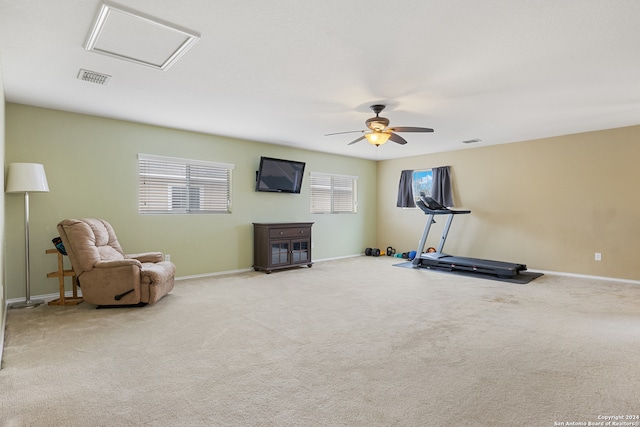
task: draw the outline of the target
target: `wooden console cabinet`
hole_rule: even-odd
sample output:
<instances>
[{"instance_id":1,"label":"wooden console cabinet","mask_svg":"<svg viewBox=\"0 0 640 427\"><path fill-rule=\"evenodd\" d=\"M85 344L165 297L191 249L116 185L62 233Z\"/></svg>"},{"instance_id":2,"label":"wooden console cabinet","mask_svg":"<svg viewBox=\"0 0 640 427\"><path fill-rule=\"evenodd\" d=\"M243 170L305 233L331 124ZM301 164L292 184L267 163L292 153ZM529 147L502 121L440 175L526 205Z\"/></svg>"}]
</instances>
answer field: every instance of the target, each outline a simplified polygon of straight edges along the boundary
<instances>
[{"instance_id":1,"label":"wooden console cabinet","mask_svg":"<svg viewBox=\"0 0 640 427\"><path fill-rule=\"evenodd\" d=\"M254 263L253 267L255 271L263 270L269 273L273 270L302 265L312 266L311 255L311 232L312 222L305 222L301 223L253 223L254 231Z\"/></svg>"}]
</instances>

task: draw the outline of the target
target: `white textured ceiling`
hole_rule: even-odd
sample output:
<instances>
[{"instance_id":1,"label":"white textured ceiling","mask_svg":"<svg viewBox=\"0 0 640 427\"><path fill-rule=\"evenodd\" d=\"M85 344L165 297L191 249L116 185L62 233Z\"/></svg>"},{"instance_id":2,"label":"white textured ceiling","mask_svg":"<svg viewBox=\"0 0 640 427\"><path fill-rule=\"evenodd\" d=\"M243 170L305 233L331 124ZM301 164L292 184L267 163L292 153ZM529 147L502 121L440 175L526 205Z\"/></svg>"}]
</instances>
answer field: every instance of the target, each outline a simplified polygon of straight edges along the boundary
<instances>
[{"instance_id":1,"label":"white textured ceiling","mask_svg":"<svg viewBox=\"0 0 640 427\"><path fill-rule=\"evenodd\" d=\"M283 0L125 0L115 3L199 33L203 37L176 63L165 72L84 50L84 44L102 2L95 0L0 0L0 53L7 101L346 155L379 160L640 124L640 0L339 0L307 1ZM326 133L365 129L364 121L373 115L368 107L377 102L390 106L381 115L389 118L392 126L432 127L435 133L401 133L410 142L403 146L390 142L377 148L364 141L348 146L358 133L325 137ZM76 79L80 68L113 76L103 87ZM477 138L482 142L465 145L461 141Z\"/></svg>"}]
</instances>

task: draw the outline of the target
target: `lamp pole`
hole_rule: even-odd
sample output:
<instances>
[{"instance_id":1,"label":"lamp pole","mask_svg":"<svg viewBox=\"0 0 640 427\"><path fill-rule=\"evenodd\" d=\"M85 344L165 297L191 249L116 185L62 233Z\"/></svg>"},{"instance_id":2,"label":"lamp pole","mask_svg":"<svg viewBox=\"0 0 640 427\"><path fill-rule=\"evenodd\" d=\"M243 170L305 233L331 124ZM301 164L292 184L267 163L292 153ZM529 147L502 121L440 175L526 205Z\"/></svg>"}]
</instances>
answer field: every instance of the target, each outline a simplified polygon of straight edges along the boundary
<instances>
[{"instance_id":1,"label":"lamp pole","mask_svg":"<svg viewBox=\"0 0 640 427\"><path fill-rule=\"evenodd\" d=\"M38 306L44 304L44 300L32 300L30 296L30 247L29 240L30 242L29 233L29 191L24 191L24 208L25 230L25 270L26 290L25 301L16 302L9 305L9 308L33 308Z\"/></svg>"},{"instance_id":2,"label":"lamp pole","mask_svg":"<svg viewBox=\"0 0 640 427\"><path fill-rule=\"evenodd\" d=\"M29 226L29 192L48 192L49 188L43 166L41 164L25 163L13 163L9 165L9 170L7 178L7 193L24 193L24 210L25 232L25 279L26 283L25 296L25 300L9 304L8 308L30 308L37 307L45 302L42 300L31 300L30 293L30 249Z\"/></svg>"}]
</instances>

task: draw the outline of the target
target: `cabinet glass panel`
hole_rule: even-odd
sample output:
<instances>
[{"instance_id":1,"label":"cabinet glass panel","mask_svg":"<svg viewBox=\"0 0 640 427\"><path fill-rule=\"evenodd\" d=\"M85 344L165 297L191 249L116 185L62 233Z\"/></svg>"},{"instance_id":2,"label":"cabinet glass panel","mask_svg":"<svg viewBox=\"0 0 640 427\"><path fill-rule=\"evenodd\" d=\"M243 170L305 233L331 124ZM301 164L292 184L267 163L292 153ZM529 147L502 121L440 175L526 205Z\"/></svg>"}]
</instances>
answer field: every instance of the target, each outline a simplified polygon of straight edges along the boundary
<instances>
[{"instance_id":1,"label":"cabinet glass panel","mask_svg":"<svg viewBox=\"0 0 640 427\"><path fill-rule=\"evenodd\" d=\"M309 260L309 240L303 241L292 241L292 262L298 262L305 261Z\"/></svg>"},{"instance_id":2,"label":"cabinet glass panel","mask_svg":"<svg viewBox=\"0 0 640 427\"><path fill-rule=\"evenodd\" d=\"M289 248L289 242L271 242L271 265L282 264L288 264L289 262L288 258Z\"/></svg>"}]
</instances>

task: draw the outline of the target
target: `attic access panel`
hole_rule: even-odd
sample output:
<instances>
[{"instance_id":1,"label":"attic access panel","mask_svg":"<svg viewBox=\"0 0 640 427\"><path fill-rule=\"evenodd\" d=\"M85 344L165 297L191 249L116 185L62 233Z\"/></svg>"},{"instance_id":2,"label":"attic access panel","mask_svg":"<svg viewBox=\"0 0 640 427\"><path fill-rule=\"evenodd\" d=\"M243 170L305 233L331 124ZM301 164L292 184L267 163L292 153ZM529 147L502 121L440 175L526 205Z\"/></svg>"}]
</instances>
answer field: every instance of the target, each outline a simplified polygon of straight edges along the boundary
<instances>
[{"instance_id":1,"label":"attic access panel","mask_svg":"<svg viewBox=\"0 0 640 427\"><path fill-rule=\"evenodd\" d=\"M85 50L92 51L161 70L165 70L175 63L181 56L199 40L200 35L196 33L147 15L104 2L100 9L91 32L85 46Z\"/></svg>"}]
</instances>

